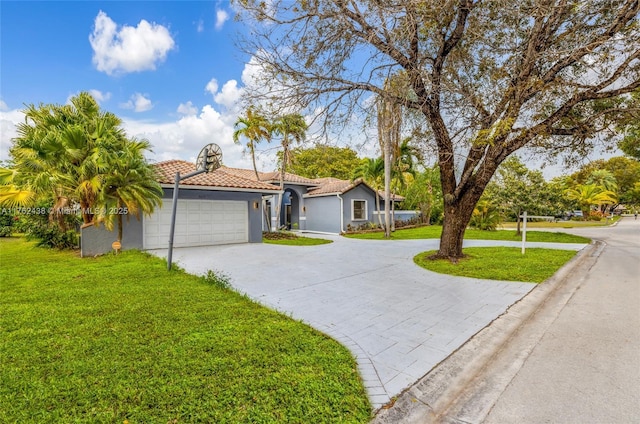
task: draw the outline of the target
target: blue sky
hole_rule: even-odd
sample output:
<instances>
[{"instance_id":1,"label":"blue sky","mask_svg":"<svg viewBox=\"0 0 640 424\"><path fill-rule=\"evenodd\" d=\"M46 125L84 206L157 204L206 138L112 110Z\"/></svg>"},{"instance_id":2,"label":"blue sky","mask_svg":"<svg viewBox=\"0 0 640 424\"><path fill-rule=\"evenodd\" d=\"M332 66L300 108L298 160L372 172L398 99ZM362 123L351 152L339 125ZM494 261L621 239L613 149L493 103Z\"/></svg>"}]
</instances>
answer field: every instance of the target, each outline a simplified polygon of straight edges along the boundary
<instances>
[{"instance_id":1,"label":"blue sky","mask_svg":"<svg viewBox=\"0 0 640 424\"><path fill-rule=\"evenodd\" d=\"M244 31L243 25L234 22L234 12L228 1L38 1L2 1L0 6L0 159L7 159L10 140L15 135L14 124L22 120L21 110L27 104L52 103L63 104L80 91L90 91L104 109L113 112L124 120L124 126L130 136L145 137L154 145L154 153L148 156L154 161L176 158L193 160L202 146L211 142L217 142L223 149L225 165L250 168L250 161L232 141L233 125L240 113L238 100L245 86L242 78L251 73L247 63L252 59L234 46L237 31ZM264 170L274 169L273 151L261 155L259 163Z\"/></svg>"},{"instance_id":2,"label":"blue sky","mask_svg":"<svg viewBox=\"0 0 640 424\"><path fill-rule=\"evenodd\" d=\"M234 11L228 1L0 1L0 160L6 160L16 124L24 119L21 111L25 104L56 103L63 104L80 91L90 91L103 108L121 117L128 135L147 139L153 144L153 152L147 156L152 162L176 158L194 161L202 146L214 142L221 146L226 166L251 168L251 160L232 139L235 121L242 112L238 101L244 89L251 89L251 76L259 71L251 63L251 56L240 51L234 44L238 32L247 31L243 25L234 21ZM275 145L259 147L258 166L263 171L276 170ZM349 139L351 145L358 145L359 155L371 157L377 155L377 143ZM546 178L571 171L559 165L543 168ZM537 169L543 162L523 155L530 168ZM347 130L348 137L361 136L361 129ZM593 153L592 159L602 157L602 153Z\"/></svg>"}]
</instances>

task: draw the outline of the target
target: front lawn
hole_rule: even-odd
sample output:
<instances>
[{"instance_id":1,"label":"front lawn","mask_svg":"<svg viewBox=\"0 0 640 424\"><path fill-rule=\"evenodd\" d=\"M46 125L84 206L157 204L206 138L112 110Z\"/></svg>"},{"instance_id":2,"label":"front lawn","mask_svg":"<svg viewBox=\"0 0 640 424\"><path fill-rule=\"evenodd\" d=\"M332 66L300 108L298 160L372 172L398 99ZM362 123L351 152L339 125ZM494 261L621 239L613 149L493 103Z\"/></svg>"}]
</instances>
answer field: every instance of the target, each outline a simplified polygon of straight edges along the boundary
<instances>
[{"instance_id":1,"label":"front lawn","mask_svg":"<svg viewBox=\"0 0 640 424\"><path fill-rule=\"evenodd\" d=\"M431 225L407 229L399 229L391 234L391 239L399 240L408 239L439 239L442 231L442 226ZM543 231L527 231L527 241L532 242L582 243L590 243L589 239L582 237L564 233ZM518 235L516 231L507 230L501 231L486 231L471 229L467 229L464 238L470 240L492 240L521 241L522 236ZM362 239L367 239L384 240L384 232L367 232L369 233L349 234L345 235L346 237Z\"/></svg>"},{"instance_id":2,"label":"front lawn","mask_svg":"<svg viewBox=\"0 0 640 424\"><path fill-rule=\"evenodd\" d=\"M576 251L550 249L530 248L526 249L525 255L521 254L521 248L503 247L482 247L480 248L464 248L463 253L467 256L454 264L446 259L433 260L428 258L437 251L422 252L414 257L415 263L428 270L444 274L484 279L541 283L550 277L567 262L576 255Z\"/></svg>"},{"instance_id":3,"label":"front lawn","mask_svg":"<svg viewBox=\"0 0 640 424\"><path fill-rule=\"evenodd\" d=\"M308 326L259 305L234 292L178 270L167 272L165 261L140 252L125 252L117 256L81 259L74 253L36 248L21 238L0 239L0 422L23 423L60 422L113 423L169 423L188 422L225 423L270 422L323 423L367 423L370 417L370 407L353 358L346 348Z\"/></svg>"}]
</instances>

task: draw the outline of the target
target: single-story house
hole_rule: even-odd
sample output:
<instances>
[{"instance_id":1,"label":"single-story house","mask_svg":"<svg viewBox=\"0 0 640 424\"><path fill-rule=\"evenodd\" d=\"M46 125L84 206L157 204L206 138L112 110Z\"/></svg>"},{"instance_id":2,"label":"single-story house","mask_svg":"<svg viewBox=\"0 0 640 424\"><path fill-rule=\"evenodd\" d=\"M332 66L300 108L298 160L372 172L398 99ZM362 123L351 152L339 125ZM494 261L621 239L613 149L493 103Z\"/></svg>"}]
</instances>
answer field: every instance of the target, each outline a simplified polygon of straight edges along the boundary
<instances>
[{"instance_id":1,"label":"single-story house","mask_svg":"<svg viewBox=\"0 0 640 424\"><path fill-rule=\"evenodd\" d=\"M254 243L262 241L262 232L268 228L267 216L272 228L286 228L317 232L338 233L366 224L379 222L376 213L376 191L361 180L350 181L331 178L310 179L286 172L283 192L279 187L280 172L256 173L252 170L223 167L212 172L200 174L180 181L174 239L174 247L185 247L237 243ZM168 247L172 211L173 193L176 172L185 175L195 170L195 164L180 160L172 160L154 164L163 193L163 203L149 216L144 216L139 220L132 216L124 220L122 249L163 249ZM83 256L91 256L108 252L116 238L117 231L108 231L102 226L89 226L82 229L81 238L81 251ZM282 200L280 217L276 216L276 204ZM384 203L380 197L380 208L384 208ZM398 196L393 201L403 200Z\"/></svg>"},{"instance_id":2,"label":"single-story house","mask_svg":"<svg viewBox=\"0 0 640 424\"><path fill-rule=\"evenodd\" d=\"M384 209L383 193L377 192L360 178L354 181L334 178L325 178L311 179L290 173L285 173L280 217L276 216L276 206L279 199L277 195L265 199L265 207L271 220L271 228L279 228L298 229L303 231L333 233L338 234L348 230L371 224L378 224L376 192L379 196L380 210ZM256 176L255 171L235 168L223 168L228 172L246 178L268 183L280 187L280 172L260 173ZM401 196L394 196L393 201L398 202L405 200ZM263 225L267 228L266 221Z\"/></svg>"}]
</instances>

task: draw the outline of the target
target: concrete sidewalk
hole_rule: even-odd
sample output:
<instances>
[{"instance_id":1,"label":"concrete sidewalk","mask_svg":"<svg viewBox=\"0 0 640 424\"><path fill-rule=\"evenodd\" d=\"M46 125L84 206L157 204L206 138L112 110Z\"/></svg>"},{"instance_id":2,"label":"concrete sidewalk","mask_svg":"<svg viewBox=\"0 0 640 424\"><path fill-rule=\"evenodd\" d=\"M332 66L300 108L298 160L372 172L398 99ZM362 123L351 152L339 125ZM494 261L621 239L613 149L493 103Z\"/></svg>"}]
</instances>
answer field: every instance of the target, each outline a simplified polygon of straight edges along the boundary
<instances>
[{"instance_id":1,"label":"concrete sidewalk","mask_svg":"<svg viewBox=\"0 0 640 424\"><path fill-rule=\"evenodd\" d=\"M259 302L299 319L328 334L348 347L356 358L373 407L379 408L423 376L532 289L536 285L528 283L490 281L434 274L413 264L413 257L423 251L437 248L438 240L371 241L350 239L337 236L321 236L334 240L331 244L316 246L283 246L263 244L248 244L174 249L173 260L189 273L204 274L209 270L221 271L230 276L233 287ZM467 246L520 245L516 243L490 241L470 241ZM576 250L583 248L581 244L562 244L553 247ZM150 252L166 258L166 249ZM546 247L551 245L530 243L529 247Z\"/></svg>"}]
</instances>

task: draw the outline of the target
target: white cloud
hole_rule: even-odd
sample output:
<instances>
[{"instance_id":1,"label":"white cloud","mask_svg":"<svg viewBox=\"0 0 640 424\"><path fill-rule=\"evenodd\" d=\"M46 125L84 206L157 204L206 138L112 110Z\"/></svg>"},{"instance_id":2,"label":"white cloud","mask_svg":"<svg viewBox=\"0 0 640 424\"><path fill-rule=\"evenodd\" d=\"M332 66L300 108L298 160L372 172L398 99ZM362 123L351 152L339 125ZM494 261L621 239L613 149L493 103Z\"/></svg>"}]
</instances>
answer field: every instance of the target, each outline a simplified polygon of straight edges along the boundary
<instances>
[{"instance_id":1,"label":"white cloud","mask_svg":"<svg viewBox=\"0 0 640 424\"><path fill-rule=\"evenodd\" d=\"M215 102L224 106L229 110L233 110L241 96L244 89L237 86L237 81L233 80L228 80L223 86L220 92L214 95L214 100Z\"/></svg>"},{"instance_id":2,"label":"white cloud","mask_svg":"<svg viewBox=\"0 0 640 424\"><path fill-rule=\"evenodd\" d=\"M205 90L215 96L216 92L217 94L218 86L217 79L213 78L206 84Z\"/></svg>"},{"instance_id":3,"label":"white cloud","mask_svg":"<svg viewBox=\"0 0 640 424\"><path fill-rule=\"evenodd\" d=\"M88 37L94 52L93 62L97 69L110 75L122 73L137 72L156 69L156 64L165 61L168 52L174 48L175 43L167 28L161 25L141 20L137 27L133 27L125 25L118 30L116 23L108 17L106 13L101 11L96 15L93 33Z\"/></svg>"},{"instance_id":4,"label":"white cloud","mask_svg":"<svg viewBox=\"0 0 640 424\"><path fill-rule=\"evenodd\" d=\"M19 123L24 122L25 116L20 110L9 110L6 104L0 100L0 160L5 160L9 159L9 149L12 145L12 139L17 136L16 125Z\"/></svg>"},{"instance_id":5,"label":"white cloud","mask_svg":"<svg viewBox=\"0 0 640 424\"><path fill-rule=\"evenodd\" d=\"M160 161L172 159L181 159L194 161L201 148L207 144L212 143L218 144L223 152L223 161L227 166L251 168L250 160L242 154L243 148L233 142L233 125L228 123L224 116L210 105L205 105L198 114L184 116L174 122L160 123L154 123L138 120L124 119L124 126L129 136L148 139L153 146L154 152L148 156L153 161Z\"/></svg>"},{"instance_id":6,"label":"white cloud","mask_svg":"<svg viewBox=\"0 0 640 424\"><path fill-rule=\"evenodd\" d=\"M202 19L200 19L196 24L196 29L198 33L200 33L204 31L204 23Z\"/></svg>"},{"instance_id":7,"label":"white cloud","mask_svg":"<svg viewBox=\"0 0 640 424\"><path fill-rule=\"evenodd\" d=\"M150 99L143 94L139 93L134 93L136 94L132 95L129 101L125 103L121 103L119 107L126 109L132 109L136 112L142 112L150 110L154 107Z\"/></svg>"},{"instance_id":8,"label":"white cloud","mask_svg":"<svg viewBox=\"0 0 640 424\"><path fill-rule=\"evenodd\" d=\"M220 30L221 30L224 25L224 23L228 20L230 16L229 15L225 10L219 9L216 12L216 18L215 29L219 31Z\"/></svg>"},{"instance_id":9,"label":"white cloud","mask_svg":"<svg viewBox=\"0 0 640 424\"><path fill-rule=\"evenodd\" d=\"M191 101L186 102L188 103L182 103L178 106L177 111L179 114L184 115L196 115L198 111L198 109L193 105Z\"/></svg>"},{"instance_id":10,"label":"white cloud","mask_svg":"<svg viewBox=\"0 0 640 424\"><path fill-rule=\"evenodd\" d=\"M111 97L111 93L109 92L104 93L100 91L95 89L90 89L89 92L100 105L103 102L108 101Z\"/></svg>"}]
</instances>

